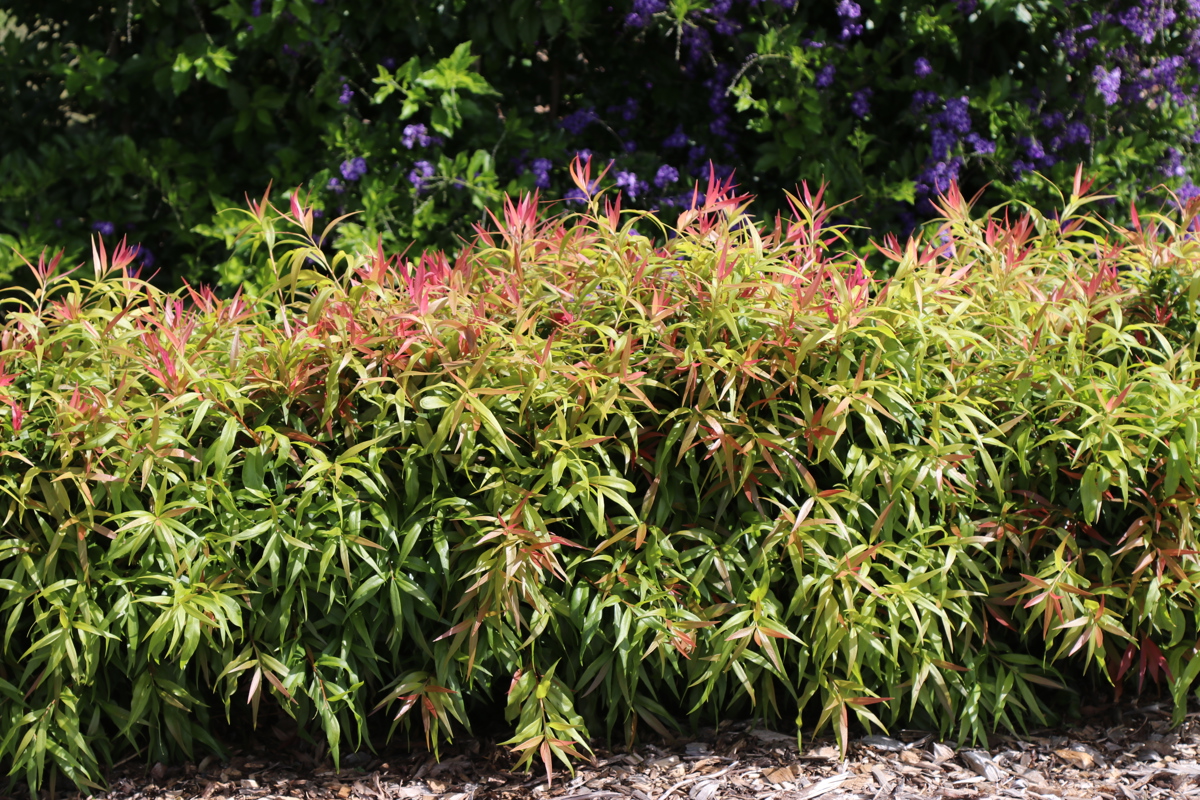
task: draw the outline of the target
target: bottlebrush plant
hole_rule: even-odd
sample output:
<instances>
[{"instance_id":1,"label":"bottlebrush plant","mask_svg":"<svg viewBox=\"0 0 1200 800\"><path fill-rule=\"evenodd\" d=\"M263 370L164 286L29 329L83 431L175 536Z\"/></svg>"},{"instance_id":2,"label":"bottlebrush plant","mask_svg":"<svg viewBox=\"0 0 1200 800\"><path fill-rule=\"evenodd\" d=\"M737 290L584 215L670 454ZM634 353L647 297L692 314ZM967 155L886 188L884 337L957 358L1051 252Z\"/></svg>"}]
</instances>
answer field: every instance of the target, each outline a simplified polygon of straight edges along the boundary
<instances>
[{"instance_id":1,"label":"bottlebrush plant","mask_svg":"<svg viewBox=\"0 0 1200 800\"><path fill-rule=\"evenodd\" d=\"M1096 197L1079 174L1057 218L1014 207L976 213L954 185L939 199L940 226L905 242L881 241L893 277L880 282L844 244L821 190L787 197L793 214L763 234L730 184L710 181L672 224L598 195L590 163L574 162L571 175L588 204L582 214L547 215L535 194L512 201L453 262L441 253L328 257L311 208L295 194L287 211L251 202L245 240L278 279L259 299L219 299L204 288L166 294L132 274L130 248L95 242L90 277L39 259L34 290L12 295L0 340L4 525L0 548L0 766L34 790L57 779L96 787L105 765L134 752L156 761L218 747L215 715L273 710L320 728L336 761L342 745L371 746L370 720L421 731L428 747L469 726L488 701L505 701L517 764L551 769L587 755L590 736L670 735L685 716L747 716L834 731L844 748L852 722L878 728L911 720L967 742L1052 719L1082 686L1167 687L1180 720L1197 677L1197 301L1196 200L1172 217L1132 213L1134 228L1115 228L1087 213Z\"/></svg>"}]
</instances>

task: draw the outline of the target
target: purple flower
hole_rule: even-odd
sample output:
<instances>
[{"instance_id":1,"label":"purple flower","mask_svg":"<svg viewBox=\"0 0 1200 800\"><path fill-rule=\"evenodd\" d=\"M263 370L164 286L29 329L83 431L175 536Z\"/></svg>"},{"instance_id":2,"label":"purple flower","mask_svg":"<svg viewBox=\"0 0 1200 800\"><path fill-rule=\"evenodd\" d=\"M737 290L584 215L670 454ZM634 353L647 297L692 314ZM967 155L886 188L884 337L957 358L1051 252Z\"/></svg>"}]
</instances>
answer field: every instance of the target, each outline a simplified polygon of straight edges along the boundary
<instances>
[{"instance_id":1,"label":"purple flower","mask_svg":"<svg viewBox=\"0 0 1200 800\"><path fill-rule=\"evenodd\" d=\"M395 69L396 63L395 58L391 57L384 57L380 62L381 66L390 71Z\"/></svg>"},{"instance_id":2,"label":"purple flower","mask_svg":"<svg viewBox=\"0 0 1200 800\"><path fill-rule=\"evenodd\" d=\"M932 73L932 66L926 57L918 57L914 63L914 74L919 78L924 78L928 76Z\"/></svg>"},{"instance_id":3,"label":"purple flower","mask_svg":"<svg viewBox=\"0 0 1200 800\"><path fill-rule=\"evenodd\" d=\"M843 26L838 38L842 41L847 41L855 36L861 35L864 29L863 25L859 23L848 23Z\"/></svg>"},{"instance_id":4,"label":"purple flower","mask_svg":"<svg viewBox=\"0 0 1200 800\"><path fill-rule=\"evenodd\" d=\"M633 7L633 12L627 15L625 22L629 27L644 27L647 23L649 17L656 13L659 13L666 10L666 4L661 0L634 0Z\"/></svg>"},{"instance_id":5,"label":"purple flower","mask_svg":"<svg viewBox=\"0 0 1200 800\"><path fill-rule=\"evenodd\" d=\"M741 25L735 21L723 17L718 19L713 29L719 34L726 36L732 36L741 30Z\"/></svg>"},{"instance_id":6,"label":"purple flower","mask_svg":"<svg viewBox=\"0 0 1200 800\"><path fill-rule=\"evenodd\" d=\"M931 151L932 157L936 160L945 160L949 155L950 151L956 147L959 141L959 137L952 131L940 126L935 126L931 132Z\"/></svg>"},{"instance_id":7,"label":"purple flower","mask_svg":"<svg viewBox=\"0 0 1200 800\"><path fill-rule=\"evenodd\" d=\"M838 16L844 19L854 20L861 17L861 8L857 3L852 0L840 0L836 7Z\"/></svg>"},{"instance_id":8,"label":"purple flower","mask_svg":"<svg viewBox=\"0 0 1200 800\"><path fill-rule=\"evenodd\" d=\"M711 38L707 29L696 26L684 27L681 37L683 42L688 47L688 55L687 60L689 68L693 68L701 62L711 51Z\"/></svg>"},{"instance_id":9,"label":"purple flower","mask_svg":"<svg viewBox=\"0 0 1200 800\"><path fill-rule=\"evenodd\" d=\"M401 142L406 148L411 150L415 146L424 147L429 145L430 139L425 125L420 123L406 125L403 130Z\"/></svg>"},{"instance_id":10,"label":"purple flower","mask_svg":"<svg viewBox=\"0 0 1200 800\"><path fill-rule=\"evenodd\" d=\"M666 3L662 0L634 0L633 5L634 13L648 16L656 13L660 13L666 10Z\"/></svg>"},{"instance_id":11,"label":"purple flower","mask_svg":"<svg viewBox=\"0 0 1200 800\"><path fill-rule=\"evenodd\" d=\"M115 225L110 221L96 221L91 226L93 230L98 232L103 236L112 236L115 232Z\"/></svg>"},{"instance_id":12,"label":"purple flower","mask_svg":"<svg viewBox=\"0 0 1200 800\"><path fill-rule=\"evenodd\" d=\"M660 166L655 176L654 181L655 186L661 189L679 180L679 174L677 169L669 165L664 165Z\"/></svg>"},{"instance_id":13,"label":"purple flower","mask_svg":"<svg viewBox=\"0 0 1200 800\"><path fill-rule=\"evenodd\" d=\"M965 96L957 98L951 98L946 101L943 112L938 116L938 122L959 133L967 133L971 128L971 124L969 112L969 99Z\"/></svg>"},{"instance_id":14,"label":"purple flower","mask_svg":"<svg viewBox=\"0 0 1200 800\"><path fill-rule=\"evenodd\" d=\"M1200 195L1200 187L1198 187L1191 181L1187 179L1177 191L1177 194L1181 200L1187 201Z\"/></svg>"},{"instance_id":15,"label":"purple flower","mask_svg":"<svg viewBox=\"0 0 1200 800\"><path fill-rule=\"evenodd\" d=\"M344 187L341 182L337 177L331 177L328 182L327 187L332 191L339 194L344 191Z\"/></svg>"},{"instance_id":16,"label":"purple flower","mask_svg":"<svg viewBox=\"0 0 1200 800\"><path fill-rule=\"evenodd\" d=\"M969 15L974 12L978 5L978 0L959 0L957 4L960 11L965 15Z\"/></svg>"},{"instance_id":17,"label":"purple flower","mask_svg":"<svg viewBox=\"0 0 1200 800\"><path fill-rule=\"evenodd\" d=\"M639 108L639 104L637 98L628 97L623 104L608 106L609 113L619 113L624 121L631 121L636 118Z\"/></svg>"},{"instance_id":18,"label":"purple flower","mask_svg":"<svg viewBox=\"0 0 1200 800\"><path fill-rule=\"evenodd\" d=\"M364 158L360 157L346 160L342 163L340 169L342 176L349 181L357 181L367 173L367 164Z\"/></svg>"},{"instance_id":19,"label":"purple flower","mask_svg":"<svg viewBox=\"0 0 1200 800\"><path fill-rule=\"evenodd\" d=\"M939 100L938 95L933 90L918 90L913 93L912 100L912 109L916 110L935 103Z\"/></svg>"},{"instance_id":20,"label":"purple flower","mask_svg":"<svg viewBox=\"0 0 1200 800\"><path fill-rule=\"evenodd\" d=\"M1058 127L1062 125L1064 121L1064 114L1058 110L1047 114L1043 114L1041 118L1041 124L1045 127L1049 128Z\"/></svg>"},{"instance_id":21,"label":"purple flower","mask_svg":"<svg viewBox=\"0 0 1200 800\"><path fill-rule=\"evenodd\" d=\"M250 7L250 13L252 17L257 17L261 15L262 9L262 0L252 0Z\"/></svg>"},{"instance_id":22,"label":"purple flower","mask_svg":"<svg viewBox=\"0 0 1200 800\"><path fill-rule=\"evenodd\" d=\"M870 98L873 94L873 90L869 88L864 89L854 93L851 103L851 110L858 118L863 118L870 113Z\"/></svg>"},{"instance_id":23,"label":"purple flower","mask_svg":"<svg viewBox=\"0 0 1200 800\"><path fill-rule=\"evenodd\" d=\"M1063 144L1090 143L1090 130L1084 121L1076 121L1067 125L1062 138Z\"/></svg>"},{"instance_id":24,"label":"purple flower","mask_svg":"<svg viewBox=\"0 0 1200 800\"><path fill-rule=\"evenodd\" d=\"M339 104L347 105L351 102L354 92L348 84L344 83L338 99Z\"/></svg>"},{"instance_id":25,"label":"purple flower","mask_svg":"<svg viewBox=\"0 0 1200 800\"><path fill-rule=\"evenodd\" d=\"M1165 175L1169 177L1182 177L1186 176L1187 170L1182 161L1182 154L1176 148L1168 148L1166 162L1160 167L1160 171Z\"/></svg>"},{"instance_id":26,"label":"purple flower","mask_svg":"<svg viewBox=\"0 0 1200 800\"><path fill-rule=\"evenodd\" d=\"M814 81L814 85L818 88L828 88L833 82L836 71L835 65L829 64L821 69L817 74Z\"/></svg>"},{"instance_id":27,"label":"purple flower","mask_svg":"<svg viewBox=\"0 0 1200 800\"><path fill-rule=\"evenodd\" d=\"M596 119L595 112L590 108L578 110L564 117L560 125L573 136L578 136Z\"/></svg>"},{"instance_id":28,"label":"purple flower","mask_svg":"<svg viewBox=\"0 0 1200 800\"><path fill-rule=\"evenodd\" d=\"M940 160L927 167L918 178L917 188L919 193L927 196L934 193L941 194L948 190L951 182L959 177L959 172L961 165L961 159L955 158L947 161Z\"/></svg>"},{"instance_id":29,"label":"purple flower","mask_svg":"<svg viewBox=\"0 0 1200 800\"><path fill-rule=\"evenodd\" d=\"M1174 10L1164 5L1158 8L1144 9L1134 5L1117 15L1117 21L1146 44L1151 44L1157 31L1166 28L1174 22L1177 16Z\"/></svg>"},{"instance_id":30,"label":"purple flower","mask_svg":"<svg viewBox=\"0 0 1200 800\"><path fill-rule=\"evenodd\" d=\"M689 142L688 138L684 132L681 125L678 125L674 133L663 140L662 144L664 148L680 148L688 146Z\"/></svg>"},{"instance_id":31,"label":"purple flower","mask_svg":"<svg viewBox=\"0 0 1200 800\"><path fill-rule=\"evenodd\" d=\"M839 38L844 41L861 34L863 30L863 25L853 21L861 18L861 7L853 0L840 0L836 7L837 12L843 26Z\"/></svg>"},{"instance_id":32,"label":"purple flower","mask_svg":"<svg viewBox=\"0 0 1200 800\"><path fill-rule=\"evenodd\" d=\"M976 154L992 154L996 151L996 146L995 142L985 139L977 133L972 132L967 135L964 140L966 144L970 145Z\"/></svg>"},{"instance_id":33,"label":"purple flower","mask_svg":"<svg viewBox=\"0 0 1200 800\"><path fill-rule=\"evenodd\" d=\"M414 163L414 169L410 171L407 177L408 181L419 191L422 189L425 182L434 175L434 166L429 162L424 160L420 160Z\"/></svg>"},{"instance_id":34,"label":"purple flower","mask_svg":"<svg viewBox=\"0 0 1200 800\"><path fill-rule=\"evenodd\" d=\"M1046 155L1044 149L1040 143L1036 138L1028 137L1020 137L1017 142L1024 148L1026 152L1032 159L1039 160L1044 159Z\"/></svg>"},{"instance_id":35,"label":"purple flower","mask_svg":"<svg viewBox=\"0 0 1200 800\"><path fill-rule=\"evenodd\" d=\"M635 200L639 191L645 184L638 180L636 173L627 171L617 172L616 179L616 185L626 192L631 200Z\"/></svg>"},{"instance_id":36,"label":"purple flower","mask_svg":"<svg viewBox=\"0 0 1200 800\"><path fill-rule=\"evenodd\" d=\"M140 257L142 262L142 266L146 268L152 268L156 262L156 258L150 250L139 243L134 245L131 250L134 257Z\"/></svg>"},{"instance_id":37,"label":"purple flower","mask_svg":"<svg viewBox=\"0 0 1200 800\"><path fill-rule=\"evenodd\" d=\"M1103 66L1097 65L1094 69L1092 77L1096 82L1097 91L1103 96L1106 107L1116 103L1118 99L1118 91L1121 84L1122 72L1120 67L1116 67L1111 70L1105 70Z\"/></svg>"},{"instance_id":38,"label":"purple flower","mask_svg":"<svg viewBox=\"0 0 1200 800\"><path fill-rule=\"evenodd\" d=\"M295 58L300 56L299 52L286 43L282 45L282 51L284 55Z\"/></svg>"},{"instance_id":39,"label":"purple flower","mask_svg":"<svg viewBox=\"0 0 1200 800\"><path fill-rule=\"evenodd\" d=\"M549 173L552 168L552 162L548 159L540 158L534 160L531 166L531 170L535 178L535 186L545 189L550 187L550 178Z\"/></svg>"}]
</instances>

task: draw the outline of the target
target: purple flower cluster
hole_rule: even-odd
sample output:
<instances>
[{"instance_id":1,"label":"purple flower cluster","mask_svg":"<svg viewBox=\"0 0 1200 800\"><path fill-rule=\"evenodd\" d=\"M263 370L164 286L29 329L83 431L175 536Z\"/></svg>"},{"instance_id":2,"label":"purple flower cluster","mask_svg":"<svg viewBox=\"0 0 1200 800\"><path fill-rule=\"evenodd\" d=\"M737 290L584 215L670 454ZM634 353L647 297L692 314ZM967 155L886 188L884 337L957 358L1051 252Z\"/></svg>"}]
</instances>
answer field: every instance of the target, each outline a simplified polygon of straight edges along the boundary
<instances>
[{"instance_id":1,"label":"purple flower cluster","mask_svg":"<svg viewBox=\"0 0 1200 800\"><path fill-rule=\"evenodd\" d=\"M1183 156L1180 151L1172 147L1168 148L1166 161L1159 167L1162 174L1168 177L1185 177L1187 174L1187 170L1183 163Z\"/></svg>"},{"instance_id":2,"label":"purple flower cluster","mask_svg":"<svg viewBox=\"0 0 1200 800\"><path fill-rule=\"evenodd\" d=\"M626 25L637 28L643 28L648 22L652 15L666 11L667 7L665 0L634 0L633 11L625 18Z\"/></svg>"},{"instance_id":3,"label":"purple flower cluster","mask_svg":"<svg viewBox=\"0 0 1200 800\"><path fill-rule=\"evenodd\" d=\"M1119 97L1118 93L1121 85L1122 71L1120 67L1116 67L1111 70L1106 70L1102 65L1097 65L1093 72L1093 78L1096 83L1097 92L1102 95L1106 106L1111 106L1118 102Z\"/></svg>"},{"instance_id":4,"label":"purple flower cluster","mask_svg":"<svg viewBox=\"0 0 1200 800\"><path fill-rule=\"evenodd\" d=\"M354 182L362 178L367 173L367 163L363 157L357 157L346 160L341 164L340 169L342 176L348 181Z\"/></svg>"},{"instance_id":5,"label":"purple flower cluster","mask_svg":"<svg viewBox=\"0 0 1200 800\"><path fill-rule=\"evenodd\" d=\"M951 182L959 178L963 160L961 156L951 156L952 152L959 147L960 141L970 147L973 153L981 155L995 153L995 143L972 131L968 96L946 99L942 111L928 116L931 127L931 154L924 169L918 177L916 192L919 197L924 198L947 191ZM936 96L921 95L918 99L919 92L914 95L913 108L921 108L936 101Z\"/></svg>"},{"instance_id":6,"label":"purple flower cluster","mask_svg":"<svg viewBox=\"0 0 1200 800\"><path fill-rule=\"evenodd\" d=\"M938 102L939 98L936 92L929 90L918 90L913 93L911 107L913 111L918 111L927 106L932 105Z\"/></svg>"},{"instance_id":7,"label":"purple flower cluster","mask_svg":"<svg viewBox=\"0 0 1200 800\"><path fill-rule=\"evenodd\" d=\"M544 158L540 158L534 160L531 166L531 170L535 178L535 186L545 189L550 187L550 171L553 165L549 159Z\"/></svg>"},{"instance_id":8,"label":"purple flower cluster","mask_svg":"<svg viewBox=\"0 0 1200 800\"><path fill-rule=\"evenodd\" d=\"M343 82L341 92L338 98L338 103L344 105L348 105L352 100L354 93L353 89L346 83Z\"/></svg>"},{"instance_id":9,"label":"purple flower cluster","mask_svg":"<svg viewBox=\"0 0 1200 800\"><path fill-rule=\"evenodd\" d=\"M994 154L996 149L995 142L986 139L976 132L971 132L963 139L964 143L970 146L974 154L985 155Z\"/></svg>"},{"instance_id":10,"label":"purple flower cluster","mask_svg":"<svg viewBox=\"0 0 1200 800\"><path fill-rule=\"evenodd\" d=\"M91 227L95 231L99 233L103 236L113 236L115 232L115 225L110 221L101 220L93 223Z\"/></svg>"},{"instance_id":11,"label":"purple flower cluster","mask_svg":"<svg viewBox=\"0 0 1200 800\"><path fill-rule=\"evenodd\" d=\"M1158 33L1164 30L1174 23L1177 17L1175 10L1162 1L1142 4L1133 5L1116 15L1117 21L1146 44L1150 44Z\"/></svg>"},{"instance_id":12,"label":"purple flower cluster","mask_svg":"<svg viewBox=\"0 0 1200 800\"><path fill-rule=\"evenodd\" d=\"M597 119L595 112L592 108L584 108L571 113L562 119L561 124L562 128L573 136L580 136L588 126Z\"/></svg>"},{"instance_id":13,"label":"purple flower cluster","mask_svg":"<svg viewBox=\"0 0 1200 800\"><path fill-rule=\"evenodd\" d=\"M940 49L899 53L910 72L894 86L913 90L909 111L895 116L926 126L930 150L916 177L916 197L926 201L961 178L964 166L987 160L990 168L1009 168L1018 176L1078 157L1112 125L1120 124L1117 115L1137 102L1191 99L1200 65L1200 31L1177 33L1169 28L1183 17L1200 19L1200 0L1109 0L1095 4L1067 0L1066 14L1074 19L1056 40L1071 65L1074 83L1001 100L999 104L1026 102L1031 113L1009 122L990 111L990 125L974 131L969 96L942 96L956 84L955 71L965 58ZM597 95L558 120L570 143L564 150L529 162L527 152L512 161L519 174L529 170L535 187L551 189L554 162L574 151L590 157L581 145L592 144L612 168L607 179L629 200L675 206L691 204L689 176L728 175L732 168L714 162L746 156L730 86L736 75L755 82L763 70L727 57L742 45L735 39L748 23L742 7L763 8L762 0L707 0L703 7L691 6L676 25L669 0L628 0L614 20L636 30L654 26L678 52L679 69L693 87L703 87L707 110L701 121L690 117L664 137L638 81L608 96ZM798 43L816 58L811 85L821 91L844 85L843 91L822 91L818 102L824 106L840 106L874 133L893 122L892 83L861 82L849 70L864 50L854 42L864 34L872 8L859 0L834 0L822 13L829 21L824 29L799 31ZM1167 177L1186 180L1190 145L1169 151L1160 168ZM423 125L407 125L400 140L406 148L425 147L433 140ZM431 162L419 160L408 179L421 192L434 175ZM1150 55L1142 45L1174 36L1171 55ZM597 188L571 188L566 197L573 203L587 200ZM960 14L973 15L978 7L976 0L954 0ZM795 8L795 0L772 0L779 8ZM1117 106L1110 117L1095 118L1099 109ZM650 40L640 32L626 31L639 44ZM984 24L950 19L951 26ZM1030 86L1023 74L1013 86ZM618 148L608 134L620 138Z\"/></svg>"},{"instance_id":14,"label":"purple flower cluster","mask_svg":"<svg viewBox=\"0 0 1200 800\"><path fill-rule=\"evenodd\" d=\"M660 189L664 189L665 187L678 181L679 175L678 170L671 166L665 164L659 167L654 179L654 184Z\"/></svg>"},{"instance_id":15,"label":"purple flower cluster","mask_svg":"<svg viewBox=\"0 0 1200 800\"><path fill-rule=\"evenodd\" d=\"M686 134L683 132L682 125L677 125L676 130L670 135L663 140L662 144L664 148L682 148L689 146L689 140Z\"/></svg>"},{"instance_id":16,"label":"purple flower cluster","mask_svg":"<svg viewBox=\"0 0 1200 800\"><path fill-rule=\"evenodd\" d=\"M408 181L416 188L418 192L422 190L425 184L435 173L435 168L431 162L424 160L415 161L414 167L409 173L407 177Z\"/></svg>"},{"instance_id":17,"label":"purple flower cluster","mask_svg":"<svg viewBox=\"0 0 1200 800\"><path fill-rule=\"evenodd\" d=\"M836 8L842 27L838 38L844 42L863 33L863 25L857 21L862 16L861 7L853 0L840 0Z\"/></svg>"},{"instance_id":18,"label":"purple flower cluster","mask_svg":"<svg viewBox=\"0 0 1200 800\"><path fill-rule=\"evenodd\" d=\"M141 266L144 268L152 268L156 262L156 258L150 250L140 243L134 245L130 248L134 258L141 258Z\"/></svg>"},{"instance_id":19,"label":"purple flower cluster","mask_svg":"<svg viewBox=\"0 0 1200 800\"><path fill-rule=\"evenodd\" d=\"M726 89L734 74L733 67L728 64L719 64L714 70L714 74L703 82L704 87L709 90L708 107L712 114L712 118L709 124L710 132L721 139L730 140L734 137L731 107Z\"/></svg>"},{"instance_id":20,"label":"purple flower cluster","mask_svg":"<svg viewBox=\"0 0 1200 800\"><path fill-rule=\"evenodd\" d=\"M627 122L632 121L637 117L639 106L639 101L635 98L629 96L622 104L614 105L610 105L607 110L611 114L619 114L622 119Z\"/></svg>"},{"instance_id":21,"label":"purple flower cluster","mask_svg":"<svg viewBox=\"0 0 1200 800\"><path fill-rule=\"evenodd\" d=\"M639 193L644 194L649 188L648 184L644 181L639 180L636 173L628 171L617 172L615 181L617 186L625 192L631 200L636 200Z\"/></svg>"},{"instance_id":22,"label":"purple flower cluster","mask_svg":"<svg viewBox=\"0 0 1200 800\"><path fill-rule=\"evenodd\" d=\"M867 116L870 112L870 99L874 94L873 90L869 88L865 88L853 94L850 107L853 114L861 119Z\"/></svg>"},{"instance_id":23,"label":"purple flower cluster","mask_svg":"<svg viewBox=\"0 0 1200 800\"><path fill-rule=\"evenodd\" d=\"M431 138L424 124L416 123L405 126L402 133L401 142L406 149L413 149L414 146L424 148L430 144Z\"/></svg>"},{"instance_id":24,"label":"purple flower cluster","mask_svg":"<svg viewBox=\"0 0 1200 800\"><path fill-rule=\"evenodd\" d=\"M593 179L588 185L588 189L586 193L576 186L571 189L564 195L564 200L574 203L579 203L586 202L590 197L596 193L599 183L599 179Z\"/></svg>"}]
</instances>

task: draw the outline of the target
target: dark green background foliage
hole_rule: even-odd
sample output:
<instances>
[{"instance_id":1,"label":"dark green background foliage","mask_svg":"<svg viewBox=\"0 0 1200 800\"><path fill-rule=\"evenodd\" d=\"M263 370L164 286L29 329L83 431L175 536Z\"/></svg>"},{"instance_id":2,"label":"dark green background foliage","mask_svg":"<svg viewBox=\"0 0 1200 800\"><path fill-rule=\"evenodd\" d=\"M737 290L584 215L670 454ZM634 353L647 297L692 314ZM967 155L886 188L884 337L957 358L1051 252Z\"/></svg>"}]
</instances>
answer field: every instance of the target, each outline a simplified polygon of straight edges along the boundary
<instances>
[{"instance_id":1,"label":"dark green background foliage","mask_svg":"<svg viewBox=\"0 0 1200 800\"><path fill-rule=\"evenodd\" d=\"M882 243L893 279L874 280L842 245L821 198L792 199L798 216L767 235L740 214L741 201L710 185L698 211L681 214L665 247L633 231L667 233L662 222L592 202L585 217L543 220L529 198L506 207L500 229L457 257L324 254L310 208L294 203L286 217L255 204L247 262L278 278L256 301L165 293L130 277L131 252L98 253L87 277L39 263L34 292L14 297L0 339L0 510L6 517L0 544L0 766L38 786L56 771L81 784L135 748L153 761L213 747L214 720L266 706L323 732L334 752L363 744L371 711L435 742L501 701L523 764L584 752L588 736L667 732L682 719L745 715L834 729L843 745L850 725L914 721L965 741L1050 720L1095 687L1166 687L1181 719L1196 676L1198 373L1196 242L1186 232L1200 208L1119 231L1083 217L1079 184L1058 220L1016 212L973 216L955 192L944 206L943 242Z\"/></svg>"},{"instance_id":2,"label":"dark green background foliage","mask_svg":"<svg viewBox=\"0 0 1200 800\"><path fill-rule=\"evenodd\" d=\"M325 213L365 212L342 230L346 245L365 252L380 233L390 246L456 246L486 205L496 209L502 191L542 184L555 197L570 188L565 165L578 148L616 162L605 180L642 207L671 208L710 161L759 196L759 214L766 220L797 181L827 179L838 198L863 198L846 214L876 231L905 230L932 213L927 201L958 175L970 193L987 184L993 200L1016 198L1053 205L1053 193L1032 169L1062 183L1081 160L1102 186L1125 201L1165 180L1189 193L1197 119L1193 96L1200 53L1192 3L1077 3L998 0L981 2L751 3L723 0L455 0L438 4L416 0L118 0L110 5L67 0L16 0L2 12L5 107L0 114L0 239L32 257L45 246L66 247L70 259L84 254L93 228L129 236L153 253L162 284L220 278L224 291L264 280L227 251L236 227L232 216L214 216L274 182L277 202L290 187L305 186ZM366 173L347 181L340 166L363 157ZM5 255L0 275L12 275L20 260Z\"/></svg>"}]
</instances>

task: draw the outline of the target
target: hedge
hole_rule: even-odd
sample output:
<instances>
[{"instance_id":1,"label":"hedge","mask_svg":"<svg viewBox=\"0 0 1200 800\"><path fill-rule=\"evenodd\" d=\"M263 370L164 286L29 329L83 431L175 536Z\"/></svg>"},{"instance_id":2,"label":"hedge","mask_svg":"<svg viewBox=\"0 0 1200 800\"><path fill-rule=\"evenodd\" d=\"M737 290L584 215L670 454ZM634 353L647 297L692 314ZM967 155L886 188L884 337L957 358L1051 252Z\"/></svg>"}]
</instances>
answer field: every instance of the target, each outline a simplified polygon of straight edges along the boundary
<instances>
[{"instance_id":1,"label":"hedge","mask_svg":"<svg viewBox=\"0 0 1200 800\"><path fill-rule=\"evenodd\" d=\"M503 704L520 766L586 757L590 738L668 735L685 715L740 716L833 731L844 748L851 728L922 724L965 742L1061 718L1087 689L1167 687L1180 721L1197 676L1197 294L1196 201L1172 216L1131 213L1133 228L1111 226L1088 210L1099 199L1079 174L1057 217L1014 206L978 212L954 186L938 202L941 224L904 242L890 236L877 243L894 276L876 280L845 242L821 191L801 190L769 233L744 212L751 198L713 180L672 223L595 194L581 214L547 213L536 193L513 200L458 256L325 253L329 235L297 192L284 211L253 201L244 236L277 280L257 301L192 286L169 294L134 276L132 248L95 239L89 276L44 256L33 266L36 288L11 294L0 340L3 533L0 537L0 765L34 790L61 777L94 788L108 765L135 751L152 762L216 749L219 714L281 712L323 735L333 756L412 729L433 747ZM596 184L590 162L571 166L581 192Z\"/></svg>"}]
</instances>

